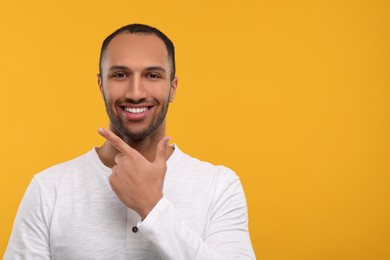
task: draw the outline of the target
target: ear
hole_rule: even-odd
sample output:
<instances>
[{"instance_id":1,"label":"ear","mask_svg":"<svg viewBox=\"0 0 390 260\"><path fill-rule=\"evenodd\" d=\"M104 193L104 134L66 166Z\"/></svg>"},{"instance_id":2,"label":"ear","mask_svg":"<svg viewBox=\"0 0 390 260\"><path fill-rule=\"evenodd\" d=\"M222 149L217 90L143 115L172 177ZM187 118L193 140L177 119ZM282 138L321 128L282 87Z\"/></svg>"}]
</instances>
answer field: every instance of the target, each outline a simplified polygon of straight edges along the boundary
<instances>
[{"instance_id":1,"label":"ear","mask_svg":"<svg viewBox=\"0 0 390 260\"><path fill-rule=\"evenodd\" d=\"M100 92L103 98L104 98L104 96L103 83L102 78L100 74L97 74L98 84Z\"/></svg>"},{"instance_id":2,"label":"ear","mask_svg":"<svg viewBox=\"0 0 390 260\"><path fill-rule=\"evenodd\" d=\"M178 78L176 77L172 80L171 85L170 93L169 102L171 103L173 102L175 97L178 84Z\"/></svg>"},{"instance_id":3,"label":"ear","mask_svg":"<svg viewBox=\"0 0 390 260\"><path fill-rule=\"evenodd\" d=\"M100 91L102 91L102 79L100 74L97 74L98 84Z\"/></svg>"}]
</instances>

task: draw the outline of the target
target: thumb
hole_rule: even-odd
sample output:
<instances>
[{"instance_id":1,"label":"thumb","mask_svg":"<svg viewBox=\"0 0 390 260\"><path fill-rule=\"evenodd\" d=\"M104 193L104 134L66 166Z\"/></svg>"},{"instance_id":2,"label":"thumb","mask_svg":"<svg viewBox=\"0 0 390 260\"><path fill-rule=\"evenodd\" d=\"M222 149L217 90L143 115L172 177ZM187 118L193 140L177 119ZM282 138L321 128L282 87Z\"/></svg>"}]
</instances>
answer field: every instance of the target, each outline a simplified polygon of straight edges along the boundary
<instances>
[{"instance_id":1,"label":"thumb","mask_svg":"<svg viewBox=\"0 0 390 260\"><path fill-rule=\"evenodd\" d=\"M170 138L166 136L161 139L157 147L157 151L156 155L155 162L163 162L165 163L167 158L168 150L168 146Z\"/></svg>"}]
</instances>

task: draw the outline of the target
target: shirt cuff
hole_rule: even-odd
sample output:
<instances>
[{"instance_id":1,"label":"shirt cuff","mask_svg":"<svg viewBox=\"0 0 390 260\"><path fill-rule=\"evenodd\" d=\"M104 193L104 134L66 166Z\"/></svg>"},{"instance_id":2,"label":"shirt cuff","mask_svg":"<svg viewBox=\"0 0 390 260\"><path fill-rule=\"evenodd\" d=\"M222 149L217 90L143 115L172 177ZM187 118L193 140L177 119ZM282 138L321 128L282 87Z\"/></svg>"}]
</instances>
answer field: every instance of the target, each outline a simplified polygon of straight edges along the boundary
<instances>
[{"instance_id":1,"label":"shirt cuff","mask_svg":"<svg viewBox=\"0 0 390 260\"><path fill-rule=\"evenodd\" d=\"M142 220L138 221L137 226L138 228L147 230L152 228L162 213L163 212L168 208L169 204L169 202L168 200L164 195L155 206L149 213L143 221Z\"/></svg>"}]
</instances>

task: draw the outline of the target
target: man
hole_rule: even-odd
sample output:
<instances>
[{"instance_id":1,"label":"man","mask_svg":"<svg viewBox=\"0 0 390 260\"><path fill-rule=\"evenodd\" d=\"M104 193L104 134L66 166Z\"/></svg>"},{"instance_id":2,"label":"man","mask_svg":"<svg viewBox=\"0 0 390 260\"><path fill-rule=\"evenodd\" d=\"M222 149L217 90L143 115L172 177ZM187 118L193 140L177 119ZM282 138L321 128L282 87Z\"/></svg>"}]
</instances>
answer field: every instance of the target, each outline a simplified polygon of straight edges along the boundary
<instances>
[{"instance_id":1,"label":"man","mask_svg":"<svg viewBox=\"0 0 390 260\"><path fill-rule=\"evenodd\" d=\"M54 166L36 175L29 186L19 208L12 233L4 259L208 259L255 259L248 232L247 211L245 197L239 180L235 173L224 167L202 162L185 154L176 145L168 146L169 138L165 136L165 118L169 103L173 101L178 83L175 73L174 45L161 31L147 25L133 24L118 29L103 42L100 58L100 70L98 82L110 121L109 129L97 130L107 140L104 144L71 161Z\"/></svg>"}]
</instances>

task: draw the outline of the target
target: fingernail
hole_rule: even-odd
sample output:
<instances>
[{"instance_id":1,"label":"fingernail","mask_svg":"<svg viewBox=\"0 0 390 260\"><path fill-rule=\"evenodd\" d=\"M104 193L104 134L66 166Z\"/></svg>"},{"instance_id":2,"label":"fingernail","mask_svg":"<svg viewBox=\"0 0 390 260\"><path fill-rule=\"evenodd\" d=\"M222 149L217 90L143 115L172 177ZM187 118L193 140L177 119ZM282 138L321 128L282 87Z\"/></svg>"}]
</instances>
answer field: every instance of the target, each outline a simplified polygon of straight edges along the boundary
<instances>
[{"instance_id":1,"label":"fingernail","mask_svg":"<svg viewBox=\"0 0 390 260\"><path fill-rule=\"evenodd\" d=\"M100 134L104 134L104 129L102 128L98 128L98 133Z\"/></svg>"}]
</instances>

